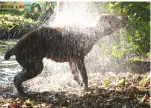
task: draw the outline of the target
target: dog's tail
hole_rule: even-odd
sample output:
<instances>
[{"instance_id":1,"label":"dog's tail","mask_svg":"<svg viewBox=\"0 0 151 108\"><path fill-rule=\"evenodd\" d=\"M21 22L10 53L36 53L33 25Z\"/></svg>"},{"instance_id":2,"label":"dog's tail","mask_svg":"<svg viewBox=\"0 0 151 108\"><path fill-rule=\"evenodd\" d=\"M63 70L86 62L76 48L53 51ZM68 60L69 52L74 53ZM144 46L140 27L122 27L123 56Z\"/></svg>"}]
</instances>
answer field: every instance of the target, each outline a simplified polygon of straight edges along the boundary
<instances>
[{"instance_id":1,"label":"dog's tail","mask_svg":"<svg viewBox=\"0 0 151 108\"><path fill-rule=\"evenodd\" d=\"M12 55L14 55L13 51L13 47L12 49L8 50L5 54L4 58L5 60L9 60Z\"/></svg>"}]
</instances>

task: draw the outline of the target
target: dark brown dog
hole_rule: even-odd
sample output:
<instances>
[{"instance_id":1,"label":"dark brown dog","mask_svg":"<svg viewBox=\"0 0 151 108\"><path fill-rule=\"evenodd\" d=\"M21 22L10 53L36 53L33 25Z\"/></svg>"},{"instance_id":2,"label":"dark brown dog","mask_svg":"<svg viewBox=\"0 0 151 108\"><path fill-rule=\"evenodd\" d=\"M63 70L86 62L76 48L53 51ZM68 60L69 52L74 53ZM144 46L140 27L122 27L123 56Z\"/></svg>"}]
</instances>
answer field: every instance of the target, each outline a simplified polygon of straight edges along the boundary
<instances>
[{"instance_id":1,"label":"dark brown dog","mask_svg":"<svg viewBox=\"0 0 151 108\"><path fill-rule=\"evenodd\" d=\"M57 62L69 62L70 67L76 81L80 84L79 78L78 76L77 69L79 69L81 76L83 80L85 90L87 91L88 89L88 79L86 70L84 62L84 58L90 51L95 43L102 37L106 35L110 34L126 25L128 18L123 16L124 17L117 17L113 15L105 15L101 16L98 24L96 28L95 27L91 27L83 29L82 29L78 27L69 27L59 28L43 27L30 32L24 35L20 40L13 48L6 52L5 57L3 57L7 60L13 55L15 55L18 62L23 68L23 69L20 73L15 76L14 81L15 86L17 89L19 93L24 94L23 88L22 88L21 84L25 81L35 77L42 72L43 68L43 64L42 61L44 57L51 59Z\"/></svg>"}]
</instances>

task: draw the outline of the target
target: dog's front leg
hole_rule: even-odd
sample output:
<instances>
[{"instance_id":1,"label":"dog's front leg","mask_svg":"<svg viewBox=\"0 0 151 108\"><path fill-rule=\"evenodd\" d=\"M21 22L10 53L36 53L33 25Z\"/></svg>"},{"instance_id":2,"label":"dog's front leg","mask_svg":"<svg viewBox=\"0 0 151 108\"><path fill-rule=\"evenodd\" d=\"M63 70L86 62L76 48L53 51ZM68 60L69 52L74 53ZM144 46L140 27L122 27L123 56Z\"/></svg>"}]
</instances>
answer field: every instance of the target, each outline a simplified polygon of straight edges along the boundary
<instances>
[{"instance_id":1,"label":"dog's front leg","mask_svg":"<svg viewBox=\"0 0 151 108\"><path fill-rule=\"evenodd\" d=\"M84 61L84 57L81 59L80 57L77 61L77 65L81 75L84 85L84 90L87 91L88 91L88 78L85 66Z\"/></svg>"},{"instance_id":2,"label":"dog's front leg","mask_svg":"<svg viewBox=\"0 0 151 108\"><path fill-rule=\"evenodd\" d=\"M70 61L69 63L70 67L70 71L71 70L75 81L81 86L82 86L82 84L79 78L79 74L77 64L75 61Z\"/></svg>"}]
</instances>

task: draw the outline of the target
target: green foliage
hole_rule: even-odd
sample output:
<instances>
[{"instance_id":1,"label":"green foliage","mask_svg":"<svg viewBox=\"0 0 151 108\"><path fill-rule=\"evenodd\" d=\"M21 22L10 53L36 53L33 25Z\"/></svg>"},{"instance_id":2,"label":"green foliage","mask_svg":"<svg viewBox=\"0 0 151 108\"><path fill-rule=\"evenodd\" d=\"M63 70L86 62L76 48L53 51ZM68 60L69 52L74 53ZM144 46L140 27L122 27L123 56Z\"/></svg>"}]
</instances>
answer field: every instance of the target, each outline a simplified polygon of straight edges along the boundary
<instances>
[{"instance_id":1,"label":"green foliage","mask_svg":"<svg viewBox=\"0 0 151 108\"><path fill-rule=\"evenodd\" d=\"M0 11L0 15L2 15L9 14L14 16L15 15L19 16L17 15L23 15L24 13L24 11L14 10L9 10L7 11Z\"/></svg>"},{"instance_id":2,"label":"green foliage","mask_svg":"<svg viewBox=\"0 0 151 108\"><path fill-rule=\"evenodd\" d=\"M57 4L57 2L53 2L41 1L40 4L44 9L43 8L44 11L51 10L53 12L54 9Z\"/></svg>"},{"instance_id":3,"label":"green foliage","mask_svg":"<svg viewBox=\"0 0 151 108\"><path fill-rule=\"evenodd\" d=\"M118 44L114 45L112 48L112 51L110 55L112 58L116 58L120 57L124 55L125 49L121 47L119 46L121 45L116 45Z\"/></svg>"},{"instance_id":4,"label":"green foliage","mask_svg":"<svg viewBox=\"0 0 151 108\"><path fill-rule=\"evenodd\" d=\"M136 62L141 61L141 58L137 56L130 59L131 62Z\"/></svg>"},{"instance_id":5,"label":"green foliage","mask_svg":"<svg viewBox=\"0 0 151 108\"><path fill-rule=\"evenodd\" d=\"M4 13L6 14L0 14L0 20L1 18L0 23L0 29L4 29L9 30L16 26L19 28L22 28L25 24L30 23L36 23L31 19L27 19L22 16L24 15L20 16L8 14Z\"/></svg>"},{"instance_id":6,"label":"green foliage","mask_svg":"<svg viewBox=\"0 0 151 108\"><path fill-rule=\"evenodd\" d=\"M37 11L38 12L31 10L27 10L26 12L25 10L24 17L26 18L30 18L36 21L37 20L38 20L41 14L41 12Z\"/></svg>"},{"instance_id":7,"label":"green foliage","mask_svg":"<svg viewBox=\"0 0 151 108\"><path fill-rule=\"evenodd\" d=\"M108 44L104 43L100 45L101 52L102 51L104 51L102 52L110 58L118 58L125 55L123 54L126 52L126 48L121 44L123 43L119 43L115 41L115 42L109 44L113 44L109 46Z\"/></svg>"},{"instance_id":8,"label":"green foliage","mask_svg":"<svg viewBox=\"0 0 151 108\"><path fill-rule=\"evenodd\" d=\"M38 11L34 11L31 7L31 10L28 10L24 12L24 17L26 18L30 18L36 21L40 19L40 17L43 17L43 13L44 14L48 14L49 16L52 14L54 9L56 5L56 2L49 2L43 1L45 2L40 1L42 2L35 2L32 6L32 7L36 6L40 6L41 10ZM47 16L44 15L44 16L45 17ZM48 13L49 11L49 14Z\"/></svg>"},{"instance_id":9,"label":"green foliage","mask_svg":"<svg viewBox=\"0 0 151 108\"><path fill-rule=\"evenodd\" d=\"M6 39L15 38L19 38L25 34L26 33L34 29L38 22L35 21L29 18L25 18L24 15L24 13L23 12L19 12L18 10L18 15L16 12L16 16L12 10L12 14L11 12L10 14L11 11L4 11L3 13L3 10L0 14L0 39Z\"/></svg>"},{"instance_id":10,"label":"green foliage","mask_svg":"<svg viewBox=\"0 0 151 108\"><path fill-rule=\"evenodd\" d=\"M117 14L124 15L128 15L129 19L129 23L127 27L126 28L126 33L124 34L125 38L125 41L129 43L130 44L128 49L125 49L129 52L133 52L138 55L146 55L147 51L148 53L150 49L150 2L111 2L107 4L106 9L112 13Z\"/></svg>"},{"instance_id":11,"label":"green foliage","mask_svg":"<svg viewBox=\"0 0 151 108\"><path fill-rule=\"evenodd\" d=\"M37 5L41 7L42 8L38 11L34 11L34 9L22 11L15 10L3 11L0 12L0 39L8 39L13 37L18 38L19 38L25 34L26 33L34 29L44 21L49 19L49 17L53 12L53 10L56 4L56 2L38 2L33 4L33 6L35 6Z\"/></svg>"},{"instance_id":12,"label":"green foliage","mask_svg":"<svg viewBox=\"0 0 151 108\"><path fill-rule=\"evenodd\" d=\"M40 23L45 23L45 20L46 22L53 13L54 13L54 9L57 3L55 2L40 2L40 3L43 8L43 10L39 19Z\"/></svg>"},{"instance_id":13,"label":"green foliage","mask_svg":"<svg viewBox=\"0 0 151 108\"><path fill-rule=\"evenodd\" d=\"M147 58L150 58L150 53L149 51L146 55Z\"/></svg>"}]
</instances>

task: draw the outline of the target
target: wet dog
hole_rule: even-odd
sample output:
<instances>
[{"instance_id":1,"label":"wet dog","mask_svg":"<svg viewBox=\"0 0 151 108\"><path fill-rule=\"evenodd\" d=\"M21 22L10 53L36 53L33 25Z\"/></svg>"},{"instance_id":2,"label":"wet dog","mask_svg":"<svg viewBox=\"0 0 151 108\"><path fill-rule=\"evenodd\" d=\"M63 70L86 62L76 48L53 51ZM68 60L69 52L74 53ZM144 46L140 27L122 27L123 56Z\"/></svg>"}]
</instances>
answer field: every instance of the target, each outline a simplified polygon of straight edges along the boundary
<instances>
[{"instance_id":1,"label":"wet dog","mask_svg":"<svg viewBox=\"0 0 151 108\"><path fill-rule=\"evenodd\" d=\"M99 19L99 23L94 27L89 27L82 30L80 28L76 27L68 27L69 29L66 27L60 28L45 27L39 28L28 33L23 36L13 48L6 52L4 59L7 60L13 55L17 56L16 57L17 62L23 67L22 71L14 77L14 82L15 86L20 94L24 94L24 91L22 85L23 82L30 79L35 77L42 72L43 68L43 64L42 61L44 57L51 59L57 62L69 62L70 67L75 80L80 84L79 76L78 75L77 70L79 70L82 78L82 82L84 83L84 88L87 92L88 88L88 78L87 73L84 62L84 58L90 51L95 43L101 38L106 35L108 35L121 28L127 24L128 18L124 16L117 17L113 15L102 15Z\"/></svg>"}]
</instances>

